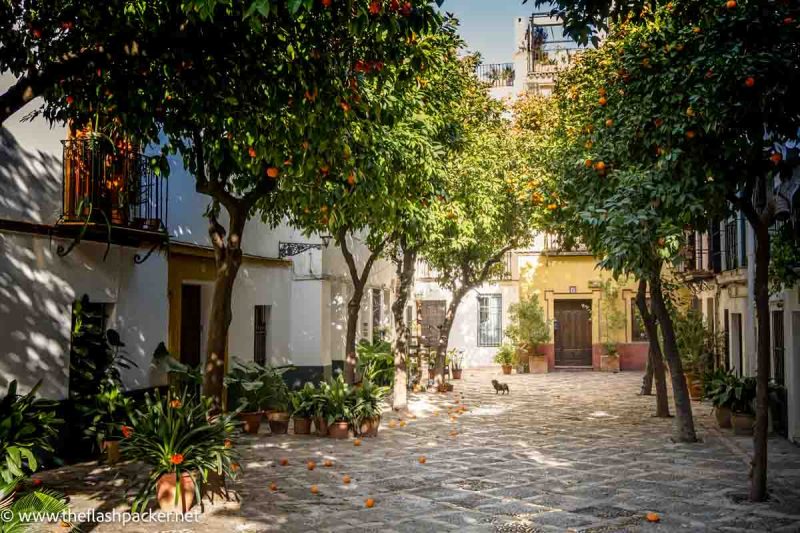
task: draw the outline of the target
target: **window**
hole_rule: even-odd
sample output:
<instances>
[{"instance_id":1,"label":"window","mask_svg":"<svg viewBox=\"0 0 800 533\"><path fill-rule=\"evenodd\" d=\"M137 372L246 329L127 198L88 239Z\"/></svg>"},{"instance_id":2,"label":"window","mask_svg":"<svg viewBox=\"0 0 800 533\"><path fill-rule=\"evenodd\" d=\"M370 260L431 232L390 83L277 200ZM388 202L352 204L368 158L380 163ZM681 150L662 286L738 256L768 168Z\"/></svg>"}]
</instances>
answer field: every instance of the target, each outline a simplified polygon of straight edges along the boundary
<instances>
[{"instance_id":1,"label":"window","mask_svg":"<svg viewBox=\"0 0 800 533\"><path fill-rule=\"evenodd\" d=\"M267 361L267 349L268 327L270 316L271 306L265 305L256 305L254 308L254 361L259 364L264 365Z\"/></svg>"},{"instance_id":2,"label":"window","mask_svg":"<svg viewBox=\"0 0 800 533\"><path fill-rule=\"evenodd\" d=\"M484 295L478 296L478 306L479 310L478 319L478 346L487 347L500 346L502 337L502 302L501 295Z\"/></svg>"},{"instance_id":3,"label":"window","mask_svg":"<svg viewBox=\"0 0 800 533\"><path fill-rule=\"evenodd\" d=\"M632 319L631 332L631 342L644 342L648 340L645 326L634 297L631 300L631 315ZM647 299L647 303L649 306L649 299Z\"/></svg>"}]
</instances>

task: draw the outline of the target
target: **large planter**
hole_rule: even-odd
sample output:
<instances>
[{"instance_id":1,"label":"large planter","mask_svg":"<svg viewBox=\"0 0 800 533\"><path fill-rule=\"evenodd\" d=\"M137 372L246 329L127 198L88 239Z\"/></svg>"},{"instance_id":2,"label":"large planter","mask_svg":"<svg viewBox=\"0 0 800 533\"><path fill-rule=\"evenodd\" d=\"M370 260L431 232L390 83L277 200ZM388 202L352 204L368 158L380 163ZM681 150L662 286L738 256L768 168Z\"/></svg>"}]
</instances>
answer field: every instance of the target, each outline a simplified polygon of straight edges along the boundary
<instances>
[{"instance_id":1,"label":"large planter","mask_svg":"<svg viewBox=\"0 0 800 533\"><path fill-rule=\"evenodd\" d=\"M687 385L689 392L690 398L693 400L698 401L702 400L703 396L702 391L702 381L694 374L688 371L685 375Z\"/></svg>"},{"instance_id":2,"label":"large planter","mask_svg":"<svg viewBox=\"0 0 800 533\"><path fill-rule=\"evenodd\" d=\"M502 371L504 375L510 375L512 371L513 368L512 365L501 365L502 367Z\"/></svg>"},{"instance_id":3,"label":"large planter","mask_svg":"<svg viewBox=\"0 0 800 533\"><path fill-rule=\"evenodd\" d=\"M529 355L529 364L530 372L534 374L543 374L548 373L549 370L547 360L545 355L539 354Z\"/></svg>"},{"instance_id":4,"label":"large planter","mask_svg":"<svg viewBox=\"0 0 800 533\"><path fill-rule=\"evenodd\" d=\"M293 424L294 434L301 435L309 435L311 432L311 419L306 417L293 417L294 426Z\"/></svg>"},{"instance_id":5,"label":"large planter","mask_svg":"<svg viewBox=\"0 0 800 533\"><path fill-rule=\"evenodd\" d=\"M755 416L748 413L732 413L731 420L734 435L749 436L753 435L753 427L755 423Z\"/></svg>"},{"instance_id":6,"label":"large planter","mask_svg":"<svg viewBox=\"0 0 800 533\"><path fill-rule=\"evenodd\" d=\"M719 428L731 428L732 424L731 415L732 417L731 408L723 406L719 406L714 408L714 414Z\"/></svg>"},{"instance_id":7,"label":"large planter","mask_svg":"<svg viewBox=\"0 0 800 533\"><path fill-rule=\"evenodd\" d=\"M121 456L120 451L120 440L103 440L102 447L105 452L106 456L106 461L108 465L113 465L119 462Z\"/></svg>"},{"instance_id":8,"label":"large planter","mask_svg":"<svg viewBox=\"0 0 800 533\"><path fill-rule=\"evenodd\" d=\"M238 414L237 416L240 420L244 422L243 429L245 433L253 434L257 434L259 429L263 413L259 411L260 412L243 412Z\"/></svg>"},{"instance_id":9,"label":"large planter","mask_svg":"<svg viewBox=\"0 0 800 533\"><path fill-rule=\"evenodd\" d=\"M381 416L376 417L371 419L362 420L359 426L359 434L364 437L377 437L380 424Z\"/></svg>"},{"instance_id":10,"label":"large planter","mask_svg":"<svg viewBox=\"0 0 800 533\"><path fill-rule=\"evenodd\" d=\"M601 356L601 371L608 372L613 372L615 373L620 371L620 363L618 354L608 355L610 354L605 354Z\"/></svg>"},{"instance_id":11,"label":"large planter","mask_svg":"<svg viewBox=\"0 0 800 533\"><path fill-rule=\"evenodd\" d=\"M332 438L339 439L344 439L348 438L349 434L349 423L345 421L336 421L328 426L328 436Z\"/></svg>"},{"instance_id":12,"label":"large planter","mask_svg":"<svg viewBox=\"0 0 800 533\"><path fill-rule=\"evenodd\" d=\"M317 436L328 436L328 425L327 420L323 417L317 417L313 420L316 428Z\"/></svg>"},{"instance_id":13,"label":"large planter","mask_svg":"<svg viewBox=\"0 0 800 533\"><path fill-rule=\"evenodd\" d=\"M288 431L290 416L288 412L274 411L267 414L267 417L270 430L273 435L282 434L286 434Z\"/></svg>"},{"instance_id":14,"label":"large planter","mask_svg":"<svg viewBox=\"0 0 800 533\"><path fill-rule=\"evenodd\" d=\"M463 370L459 368L458 369L454 368L453 370L452 368L452 379L457 380L461 379L462 377L462 372Z\"/></svg>"},{"instance_id":15,"label":"large planter","mask_svg":"<svg viewBox=\"0 0 800 533\"><path fill-rule=\"evenodd\" d=\"M187 471L181 474L180 488L181 486L181 492L176 504L177 482L177 477L175 473L162 474L156 482L156 493L159 504L159 508L163 511L173 512L178 511L185 513L193 506L195 498L195 483L193 475Z\"/></svg>"}]
</instances>

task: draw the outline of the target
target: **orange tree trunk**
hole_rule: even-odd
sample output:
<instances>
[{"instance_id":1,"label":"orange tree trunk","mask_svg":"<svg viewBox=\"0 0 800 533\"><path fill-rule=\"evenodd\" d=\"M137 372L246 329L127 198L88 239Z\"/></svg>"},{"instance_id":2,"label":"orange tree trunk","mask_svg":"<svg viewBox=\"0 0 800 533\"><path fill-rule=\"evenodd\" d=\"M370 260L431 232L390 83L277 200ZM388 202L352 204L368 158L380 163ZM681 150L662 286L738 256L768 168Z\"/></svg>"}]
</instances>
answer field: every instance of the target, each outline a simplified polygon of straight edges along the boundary
<instances>
[{"instance_id":1,"label":"orange tree trunk","mask_svg":"<svg viewBox=\"0 0 800 533\"><path fill-rule=\"evenodd\" d=\"M394 410L402 410L407 408L407 358L408 340L410 333L409 326L405 320L405 309L408 302L413 284L417 253L415 249L407 249L401 242L402 256L397 265L397 273L399 280L398 293L392 307L395 324L395 336L393 349L395 368L395 374L393 388L393 402L392 406Z\"/></svg>"},{"instance_id":2,"label":"orange tree trunk","mask_svg":"<svg viewBox=\"0 0 800 533\"><path fill-rule=\"evenodd\" d=\"M663 298L660 273L654 273L650 280L650 291L653 310L663 335L664 341L664 350L670 370L676 417L674 431L676 441L692 443L697 441L693 420L691 402L679 352L677 348L676 339L672 321Z\"/></svg>"},{"instance_id":3,"label":"orange tree trunk","mask_svg":"<svg viewBox=\"0 0 800 533\"><path fill-rule=\"evenodd\" d=\"M655 318L648 308L646 298L647 280L641 279L637 290L636 303L643 321L649 339L648 364L651 374L651 385L654 378L656 386L656 417L670 417L668 398L667 393L666 378L661 347L658 338L658 327Z\"/></svg>"},{"instance_id":4,"label":"orange tree trunk","mask_svg":"<svg viewBox=\"0 0 800 533\"><path fill-rule=\"evenodd\" d=\"M348 303L347 310L347 317L345 349L344 376L345 380L349 385L355 382L356 350L356 341L359 311L363 297L363 286L356 280L354 283L354 291Z\"/></svg>"},{"instance_id":5,"label":"orange tree trunk","mask_svg":"<svg viewBox=\"0 0 800 533\"><path fill-rule=\"evenodd\" d=\"M757 321L757 361L756 420L754 430L754 448L751 474L750 499L757 502L764 501L767 496L767 454L768 418L768 388L770 372L770 331L768 274L770 255L770 236L767 223L761 222L754 227L756 235L756 258L754 287Z\"/></svg>"},{"instance_id":6,"label":"orange tree trunk","mask_svg":"<svg viewBox=\"0 0 800 533\"><path fill-rule=\"evenodd\" d=\"M453 297L450 304L447 309L443 323L440 332L434 369L434 379L437 384L444 382L444 368L450 333L453 325L457 310L462 300L469 288L463 286L453 292Z\"/></svg>"}]
</instances>

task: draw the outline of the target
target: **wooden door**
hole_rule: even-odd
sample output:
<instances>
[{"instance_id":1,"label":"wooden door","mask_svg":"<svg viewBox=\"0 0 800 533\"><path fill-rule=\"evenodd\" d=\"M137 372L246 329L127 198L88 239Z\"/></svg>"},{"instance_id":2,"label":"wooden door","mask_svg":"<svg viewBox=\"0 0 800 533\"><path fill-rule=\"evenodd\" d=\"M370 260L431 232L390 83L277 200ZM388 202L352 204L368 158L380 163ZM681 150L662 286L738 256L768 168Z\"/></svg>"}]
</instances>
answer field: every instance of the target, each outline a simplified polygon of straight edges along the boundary
<instances>
[{"instance_id":1,"label":"wooden door","mask_svg":"<svg viewBox=\"0 0 800 533\"><path fill-rule=\"evenodd\" d=\"M201 286L184 284L181 289L181 316L180 361L185 364L194 367L199 366L201 359L201 337L202 333L201 310L202 305L201 300Z\"/></svg>"},{"instance_id":2,"label":"wooden door","mask_svg":"<svg viewBox=\"0 0 800 533\"><path fill-rule=\"evenodd\" d=\"M592 367L592 343L591 300L556 300L555 305L555 321L554 325L555 333L554 339L555 347L555 365L569 367Z\"/></svg>"},{"instance_id":3,"label":"wooden door","mask_svg":"<svg viewBox=\"0 0 800 533\"><path fill-rule=\"evenodd\" d=\"M421 340L421 345L430 348L434 348L438 346L440 335L441 327L444 321L446 309L446 302L437 300L435 301L422 301L420 310Z\"/></svg>"}]
</instances>

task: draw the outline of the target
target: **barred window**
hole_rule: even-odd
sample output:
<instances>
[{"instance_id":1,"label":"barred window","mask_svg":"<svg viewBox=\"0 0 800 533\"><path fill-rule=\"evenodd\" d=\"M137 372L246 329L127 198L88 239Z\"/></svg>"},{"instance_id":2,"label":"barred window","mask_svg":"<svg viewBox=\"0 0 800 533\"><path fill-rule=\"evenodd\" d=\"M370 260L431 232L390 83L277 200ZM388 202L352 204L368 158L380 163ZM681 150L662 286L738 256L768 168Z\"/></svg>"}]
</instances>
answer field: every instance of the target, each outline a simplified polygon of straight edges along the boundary
<instances>
[{"instance_id":1,"label":"barred window","mask_svg":"<svg viewBox=\"0 0 800 533\"><path fill-rule=\"evenodd\" d=\"M267 358L267 345L268 329L271 307L267 305L256 305L254 308L254 361L262 365L266 364Z\"/></svg>"},{"instance_id":2,"label":"barred window","mask_svg":"<svg viewBox=\"0 0 800 533\"><path fill-rule=\"evenodd\" d=\"M478 296L478 346L487 347L495 347L501 345L502 335L502 302L501 295L498 294L494 295L484 295Z\"/></svg>"}]
</instances>

